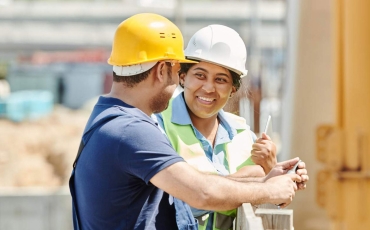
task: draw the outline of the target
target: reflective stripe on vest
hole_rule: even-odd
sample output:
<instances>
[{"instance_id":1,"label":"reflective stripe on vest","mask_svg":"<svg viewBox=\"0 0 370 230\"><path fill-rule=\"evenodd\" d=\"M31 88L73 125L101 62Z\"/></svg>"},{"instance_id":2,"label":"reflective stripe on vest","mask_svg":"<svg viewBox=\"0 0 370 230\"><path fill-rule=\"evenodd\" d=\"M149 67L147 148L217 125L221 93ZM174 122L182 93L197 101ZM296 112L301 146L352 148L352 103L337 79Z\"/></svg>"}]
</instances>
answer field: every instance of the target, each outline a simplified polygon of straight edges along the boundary
<instances>
[{"instance_id":1,"label":"reflective stripe on vest","mask_svg":"<svg viewBox=\"0 0 370 230\"><path fill-rule=\"evenodd\" d=\"M196 137L195 133L190 125L179 125L171 122L172 116L172 100L171 100L167 109L162 114L164 128L171 143L175 150L193 167L202 172L213 173L217 174L217 170L208 159L204 151L201 142ZM253 140L249 128L242 130L238 130L238 134L234 136L231 142L224 144L224 149L229 168L229 173L231 174L236 172L241 167L247 165L254 165L254 164L250 157L250 153L252 149ZM236 215L236 210L229 210L231 211L219 212L214 212L213 229L227 230L232 228L233 219ZM207 226L208 218L208 213L200 218L197 218L199 222L199 230L203 230ZM225 113L228 118L243 124L246 125L244 119L238 116L229 113ZM230 227L226 225L231 224Z\"/></svg>"},{"instance_id":2,"label":"reflective stripe on vest","mask_svg":"<svg viewBox=\"0 0 370 230\"><path fill-rule=\"evenodd\" d=\"M213 230L232 230L233 228L233 222L235 218L236 214L236 210L231 210L233 211L233 215L226 215L222 213L218 212L214 212L213 223ZM205 214L205 215L197 217L196 218L198 221L199 227L198 225L198 230L205 230L207 225L210 214Z\"/></svg>"},{"instance_id":3,"label":"reflective stripe on vest","mask_svg":"<svg viewBox=\"0 0 370 230\"><path fill-rule=\"evenodd\" d=\"M215 213L214 223L213 229L217 229L226 230L232 229L233 225L234 216L231 216L225 215L221 213Z\"/></svg>"}]
</instances>

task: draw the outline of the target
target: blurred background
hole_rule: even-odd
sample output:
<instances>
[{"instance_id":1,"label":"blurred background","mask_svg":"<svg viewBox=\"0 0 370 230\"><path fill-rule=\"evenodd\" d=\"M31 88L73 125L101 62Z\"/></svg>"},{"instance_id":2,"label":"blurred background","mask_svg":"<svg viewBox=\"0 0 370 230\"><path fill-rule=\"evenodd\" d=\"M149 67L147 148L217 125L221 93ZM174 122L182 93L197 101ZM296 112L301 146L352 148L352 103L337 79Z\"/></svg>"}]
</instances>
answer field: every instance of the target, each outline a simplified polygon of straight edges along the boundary
<instances>
[{"instance_id":1,"label":"blurred background","mask_svg":"<svg viewBox=\"0 0 370 230\"><path fill-rule=\"evenodd\" d=\"M58 0L0 0L0 230L28 229L33 230L72 230L71 203L68 186L69 177L85 123L98 96L109 92L112 81L112 68L106 62L110 54L111 44L115 30L119 23L136 13L149 12L161 14L175 23L183 33L185 44L197 30L211 24L222 24L235 29L244 40L248 50L247 68L248 76L242 79L245 87L228 104L225 109L245 117L252 130L258 134L263 130L268 115L272 115L272 130L269 134L278 147L278 160L282 161L297 156L306 162L310 177L307 190L298 192L289 208L294 210L294 228L299 230L354 229L369 229L370 183L369 135L370 127L370 0L226 0L82 0L78 1Z\"/></svg>"}]
</instances>

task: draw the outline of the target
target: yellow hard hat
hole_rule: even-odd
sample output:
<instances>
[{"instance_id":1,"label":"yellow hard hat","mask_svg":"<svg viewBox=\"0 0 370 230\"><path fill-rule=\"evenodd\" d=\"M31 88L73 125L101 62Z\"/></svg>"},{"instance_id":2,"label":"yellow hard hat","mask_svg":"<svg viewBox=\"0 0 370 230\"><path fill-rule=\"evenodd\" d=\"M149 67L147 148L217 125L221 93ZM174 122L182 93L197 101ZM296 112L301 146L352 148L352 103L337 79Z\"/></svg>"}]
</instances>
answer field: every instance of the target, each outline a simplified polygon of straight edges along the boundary
<instances>
[{"instance_id":1,"label":"yellow hard hat","mask_svg":"<svg viewBox=\"0 0 370 230\"><path fill-rule=\"evenodd\" d=\"M151 13L141 13L128 18L119 25L115 33L111 55L108 61L109 64L117 67L122 66L143 65L152 66L151 63L155 63L162 60L175 60L181 63L198 63L196 62L185 59L183 48L183 37L178 27L166 18L160 15Z\"/></svg>"}]
</instances>

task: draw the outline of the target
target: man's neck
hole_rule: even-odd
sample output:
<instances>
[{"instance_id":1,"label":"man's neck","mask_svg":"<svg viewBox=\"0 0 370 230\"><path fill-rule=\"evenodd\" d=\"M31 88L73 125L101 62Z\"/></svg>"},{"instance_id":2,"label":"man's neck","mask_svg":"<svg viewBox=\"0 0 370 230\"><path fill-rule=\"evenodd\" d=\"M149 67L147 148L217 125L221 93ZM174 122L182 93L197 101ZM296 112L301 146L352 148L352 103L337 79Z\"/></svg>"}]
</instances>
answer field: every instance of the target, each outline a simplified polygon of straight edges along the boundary
<instances>
[{"instance_id":1,"label":"man's neck","mask_svg":"<svg viewBox=\"0 0 370 230\"><path fill-rule=\"evenodd\" d=\"M130 105L139 109L149 116L153 113L150 108L149 104L149 100L147 97L151 95L149 95L144 93L142 93L146 91L139 88L141 87L131 87L133 88L126 87L122 85L117 86L113 85L111 91L107 96L107 97L111 97L116 98ZM120 83L115 83L118 84Z\"/></svg>"}]
</instances>

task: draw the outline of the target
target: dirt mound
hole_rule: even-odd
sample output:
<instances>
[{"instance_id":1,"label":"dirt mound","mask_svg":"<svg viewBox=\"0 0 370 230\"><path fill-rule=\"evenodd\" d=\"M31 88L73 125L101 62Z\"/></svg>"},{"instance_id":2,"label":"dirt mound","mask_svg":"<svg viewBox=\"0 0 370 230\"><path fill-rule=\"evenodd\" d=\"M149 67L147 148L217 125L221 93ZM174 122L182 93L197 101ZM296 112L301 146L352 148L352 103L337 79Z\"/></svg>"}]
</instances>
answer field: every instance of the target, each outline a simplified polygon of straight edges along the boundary
<instances>
[{"instance_id":1,"label":"dirt mound","mask_svg":"<svg viewBox=\"0 0 370 230\"><path fill-rule=\"evenodd\" d=\"M89 111L77 111L57 106L49 116L35 121L28 121L19 123L15 123L8 120L0 119L0 187L17 187L40 186L58 186L67 185L72 168L72 164L77 152L83 130L89 116Z\"/></svg>"}]
</instances>

